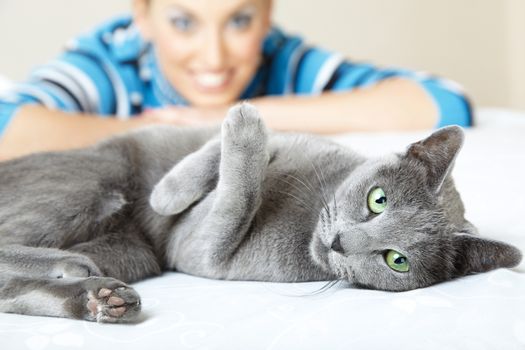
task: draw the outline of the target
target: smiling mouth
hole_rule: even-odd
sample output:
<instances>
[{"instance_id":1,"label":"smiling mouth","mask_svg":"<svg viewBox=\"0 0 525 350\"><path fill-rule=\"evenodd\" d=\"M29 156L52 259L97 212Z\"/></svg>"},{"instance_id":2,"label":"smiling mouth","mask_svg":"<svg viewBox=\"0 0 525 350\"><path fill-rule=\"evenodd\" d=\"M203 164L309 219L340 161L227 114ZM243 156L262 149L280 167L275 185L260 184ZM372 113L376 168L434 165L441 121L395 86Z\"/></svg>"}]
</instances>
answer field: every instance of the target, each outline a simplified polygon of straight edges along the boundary
<instances>
[{"instance_id":1,"label":"smiling mouth","mask_svg":"<svg viewBox=\"0 0 525 350\"><path fill-rule=\"evenodd\" d=\"M223 90L229 85L233 76L233 70L227 70L229 71L217 72L193 73L191 74L197 88L204 92L215 92Z\"/></svg>"}]
</instances>

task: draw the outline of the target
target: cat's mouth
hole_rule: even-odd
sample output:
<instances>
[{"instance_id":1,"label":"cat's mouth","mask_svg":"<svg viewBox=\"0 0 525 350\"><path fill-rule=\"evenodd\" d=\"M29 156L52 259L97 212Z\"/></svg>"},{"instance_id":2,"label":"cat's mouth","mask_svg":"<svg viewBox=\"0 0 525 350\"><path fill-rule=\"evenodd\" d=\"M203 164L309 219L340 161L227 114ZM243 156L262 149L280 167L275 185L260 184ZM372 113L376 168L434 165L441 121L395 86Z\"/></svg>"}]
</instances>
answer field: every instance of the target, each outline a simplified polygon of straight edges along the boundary
<instances>
[{"instance_id":1,"label":"cat's mouth","mask_svg":"<svg viewBox=\"0 0 525 350\"><path fill-rule=\"evenodd\" d=\"M336 234L332 239L328 239L329 242L323 241L323 245L324 245L327 263L331 272L335 274L338 278L338 279L347 281L352 284L358 283L357 275L355 271L352 267L349 257L345 255L343 250L338 240Z\"/></svg>"},{"instance_id":2,"label":"cat's mouth","mask_svg":"<svg viewBox=\"0 0 525 350\"><path fill-rule=\"evenodd\" d=\"M353 286L367 288L366 285L361 283L356 272L348 262L349 261L341 261L340 265L334 265L334 271L339 279L348 283ZM345 259L339 259L342 260L347 260Z\"/></svg>"},{"instance_id":3,"label":"cat's mouth","mask_svg":"<svg viewBox=\"0 0 525 350\"><path fill-rule=\"evenodd\" d=\"M357 279L355 273L348 264L348 258L343 254L344 252L339 241L337 232L320 228L316 232L312 246L312 250L314 257L314 259L328 271L335 275L339 280L345 280L351 283Z\"/></svg>"},{"instance_id":4,"label":"cat's mouth","mask_svg":"<svg viewBox=\"0 0 525 350\"><path fill-rule=\"evenodd\" d=\"M329 247L327 247L327 258L330 268L334 274L338 277L342 279L350 279L351 275L356 275L352 271L347 262L345 257L339 253L335 251Z\"/></svg>"}]
</instances>

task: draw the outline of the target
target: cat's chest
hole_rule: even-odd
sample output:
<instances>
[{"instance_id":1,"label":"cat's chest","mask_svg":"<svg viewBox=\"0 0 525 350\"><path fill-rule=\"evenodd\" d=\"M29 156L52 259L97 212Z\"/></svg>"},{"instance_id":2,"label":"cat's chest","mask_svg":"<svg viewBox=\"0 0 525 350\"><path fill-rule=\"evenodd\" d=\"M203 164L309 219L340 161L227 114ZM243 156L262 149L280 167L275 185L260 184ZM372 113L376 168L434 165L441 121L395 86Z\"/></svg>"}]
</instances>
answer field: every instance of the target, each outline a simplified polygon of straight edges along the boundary
<instances>
[{"instance_id":1,"label":"cat's chest","mask_svg":"<svg viewBox=\"0 0 525 350\"><path fill-rule=\"evenodd\" d=\"M302 259L293 259L302 265L310 263L306 259L312 234L316 227L321 213L334 196L336 189L350 171L341 162L328 166L325 159L318 159L311 162L289 162L284 158L276 157L268 165L260 190L260 202L234 258L235 264L239 263L243 270L255 271L261 261L272 262L274 272L285 266L289 267L290 254L297 254ZM199 274L199 258L207 254L206 247L212 242L205 231L198 229L208 217L214 205L221 205L216 202L217 189L214 189L180 216L172 229L167 246L167 264L169 268ZM224 220L237 221L228 214L217 219L222 226ZM257 266L247 266L253 261ZM218 273L223 278L224 270ZM248 212L240 215L250 215Z\"/></svg>"}]
</instances>

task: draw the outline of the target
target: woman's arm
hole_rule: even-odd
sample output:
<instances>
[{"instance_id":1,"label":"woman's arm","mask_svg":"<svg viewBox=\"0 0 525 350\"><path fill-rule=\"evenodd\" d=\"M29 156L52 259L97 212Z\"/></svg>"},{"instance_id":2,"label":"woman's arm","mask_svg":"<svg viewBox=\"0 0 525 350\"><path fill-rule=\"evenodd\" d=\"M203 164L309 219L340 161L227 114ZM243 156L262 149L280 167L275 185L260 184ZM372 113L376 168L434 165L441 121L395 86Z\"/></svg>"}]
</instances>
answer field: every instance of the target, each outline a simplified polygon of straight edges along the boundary
<instances>
[{"instance_id":1,"label":"woman's arm","mask_svg":"<svg viewBox=\"0 0 525 350\"><path fill-rule=\"evenodd\" d=\"M328 134L356 131L375 131L429 129L437 125L438 115L438 107L430 96L421 85L412 80L404 78L390 78L365 88L357 88L351 91L327 92L317 96L303 95L270 96L253 99L248 101L257 107L266 123L271 129L286 131L297 131ZM229 106L212 108L170 107L152 111L148 114L164 122L175 121L179 123L198 125L220 122L225 115Z\"/></svg>"},{"instance_id":2,"label":"woman's arm","mask_svg":"<svg viewBox=\"0 0 525 350\"><path fill-rule=\"evenodd\" d=\"M0 140L0 161L40 151L62 150L87 146L92 144L111 135L142 126L155 122L147 118L135 118L124 121L113 118L101 118L97 116L67 113L60 111L52 110L40 105L26 105L19 108L14 117L10 122Z\"/></svg>"},{"instance_id":3,"label":"woman's arm","mask_svg":"<svg viewBox=\"0 0 525 350\"><path fill-rule=\"evenodd\" d=\"M408 79L400 78L391 78L364 89L357 89L346 92L327 92L318 96L301 96L261 97L250 101L259 109L268 126L276 130L288 130L319 133L336 133L356 131L405 130L430 128L436 125L438 112L435 103L420 85ZM102 139L121 132L154 123L189 125L200 125L218 123L223 119L229 106L202 109L189 107L170 107L147 113L142 117L121 121L114 118L103 118L87 115L66 113L49 109L38 105L26 105L19 109L0 140L0 161L38 151L59 150L74 148L90 145Z\"/></svg>"},{"instance_id":4,"label":"woman's arm","mask_svg":"<svg viewBox=\"0 0 525 350\"><path fill-rule=\"evenodd\" d=\"M369 87L342 92L326 92L317 96L301 96L265 97L250 101L260 110L261 114L271 128L278 130L293 130L320 133L338 133L356 131L375 131L429 129L436 125L438 117L438 108L427 92L416 82L403 78L390 78Z\"/></svg>"}]
</instances>

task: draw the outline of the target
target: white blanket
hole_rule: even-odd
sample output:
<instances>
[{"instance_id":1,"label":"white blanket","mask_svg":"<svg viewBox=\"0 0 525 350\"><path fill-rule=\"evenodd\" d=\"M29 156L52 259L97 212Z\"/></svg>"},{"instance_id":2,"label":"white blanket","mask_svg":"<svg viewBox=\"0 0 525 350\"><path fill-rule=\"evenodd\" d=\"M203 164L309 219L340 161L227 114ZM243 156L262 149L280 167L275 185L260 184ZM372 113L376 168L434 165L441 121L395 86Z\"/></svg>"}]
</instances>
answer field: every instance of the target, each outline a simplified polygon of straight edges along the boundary
<instances>
[{"instance_id":1,"label":"white blanket","mask_svg":"<svg viewBox=\"0 0 525 350\"><path fill-rule=\"evenodd\" d=\"M0 314L0 349L7 349L137 349L429 349L507 349L525 349L525 263L512 270L501 269L489 273L471 276L423 289L401 293L391 293L338 287L319 294L313 294L325 283L276 284L272 283L215 281L168 272L162 276L135 284L143 299L144 321L137 325L105 325L73 320ZM479 114L479 126L466 132L466 143L457 160L454 176L467 210L467 218L479 228L482 235L513 243L525 251L525 115L499 110L486 110ZM428 133L351 134L334 138L340 142L364 153L377 155L389 151L399 151Z\"/></svg>"}]
</instances>

